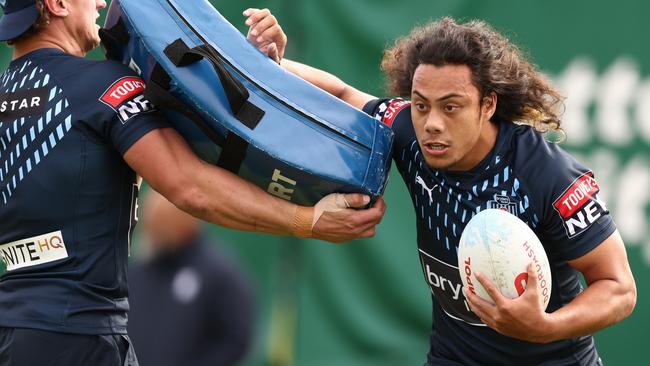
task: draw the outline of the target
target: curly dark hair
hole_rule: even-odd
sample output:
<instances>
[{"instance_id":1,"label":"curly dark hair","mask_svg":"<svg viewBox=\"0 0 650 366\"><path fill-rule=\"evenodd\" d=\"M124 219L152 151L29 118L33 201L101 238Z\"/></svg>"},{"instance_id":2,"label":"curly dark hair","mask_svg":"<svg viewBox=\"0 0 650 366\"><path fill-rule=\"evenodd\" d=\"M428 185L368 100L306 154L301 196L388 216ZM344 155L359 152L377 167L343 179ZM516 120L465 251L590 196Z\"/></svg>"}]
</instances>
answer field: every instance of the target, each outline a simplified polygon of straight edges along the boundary
<instances>
[{"instance_id":1,"label":"curly dark hair","mask_svg":"<svg viewBox=\"0 0 650 366\"><path fill-rule=\"evenodd\" d=\"M28 30L16 38L5 42L9 45L12 45L24 39L25 39L38 32L44 27L49 24L50 20L50 14L47 8L42 0L36 0L36 6L39 11L40 15L37 19L31 26Z\"/></svg>"},{"instance_id":2,"label":"curly dark hair","mask_svg":"<svg viewBox=\"0 0 650 366\"><path fill-rule=\"evenodd\" d=\"M559 107L563 107L563 97L537 69L524 58L519 48L483 21L474 20L463 24L457 24L452 18L446 17L420 27L416 27L408 36L398 39L393 46L385 51L381 66L386 76L389 92L402 97L410 97L414 72L420 64L428 64L437 66L450 65L466 65L470 68L474 85L478 88L482 99L493 91L497 96L497 106L494 116L495 120L529 124L542 133L554 130L564 134L560 126Z\"/></svg>"}]
</instances>

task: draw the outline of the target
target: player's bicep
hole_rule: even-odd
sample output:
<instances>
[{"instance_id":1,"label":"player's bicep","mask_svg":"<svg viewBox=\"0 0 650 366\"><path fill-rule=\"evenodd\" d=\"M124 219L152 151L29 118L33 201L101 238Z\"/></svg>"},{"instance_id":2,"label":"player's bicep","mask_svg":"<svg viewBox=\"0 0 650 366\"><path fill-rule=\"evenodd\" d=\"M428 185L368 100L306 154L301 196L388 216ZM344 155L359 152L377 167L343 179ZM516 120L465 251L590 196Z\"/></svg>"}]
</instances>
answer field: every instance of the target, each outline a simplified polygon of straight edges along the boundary
<instances>
[{"instance_id":1,"label":"player's bicep","mask_svg":"<svg viewBox=\"0 0 650 366\"><path fill-rule=\"evenodd\" d=\"M531 181L544 182L545 186L539 186L535 191L531 191L531 202L537 207L545 207L540 226L545 244L549 244L550 254L558 260L569 261L583 256L610 237L615 232L616 228L605 203L600 196L600 189L594 177L593 173L581 165L565 153L559 152L547 157L556 159L546 161L546 166L540 167L539 172L547 171L546 176L538 175L527 178ZM558 164L552 166L549 162L559 160Z\"/></svg>"},{"instance_id":2,"label":"player's bicep","mask_svg":"<svg viewBox=\"0 0 650 366\"><path fill-rule=\"evenodd\" d=\"M582 273L588 285L599 280L613 280L629 287L633 280L626 253L624 243L618 231L616 231L600 244L590 251L582 256L568 262L571 266Z\"/></svg>"},{"instance_id":3,"label":"player's bicep","mask_svg":"<svg viewBox=\"0 0 650 366\"><path fill-rule=\"evenodd\" d=\"M173 202L173 198L185 189L191 186L191 172L200 169L201 162L191 150L183 138L172 128L158 128L147 133L139 139L125 152L123 156L128 165L147 182L150 186Z\"/></svg>"}]
</instances>

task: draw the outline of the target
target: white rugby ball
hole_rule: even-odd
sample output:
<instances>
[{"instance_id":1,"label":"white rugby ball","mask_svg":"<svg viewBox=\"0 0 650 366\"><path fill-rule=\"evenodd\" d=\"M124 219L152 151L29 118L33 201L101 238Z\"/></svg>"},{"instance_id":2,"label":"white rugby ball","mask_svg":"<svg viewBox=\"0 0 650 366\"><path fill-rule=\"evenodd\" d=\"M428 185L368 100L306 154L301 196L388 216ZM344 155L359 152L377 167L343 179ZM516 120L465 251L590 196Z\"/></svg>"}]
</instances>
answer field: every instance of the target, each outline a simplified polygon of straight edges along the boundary
<instances>
[{"instance_id":1,"label":"white rugby ball","mask_svg":"<svg viewBox=\"0 0 650 366\"><path fill-rule=\"evenodd\" d=\"M528 282L527 267L531 262L535 265L538 276L538 285L544 310L547 306L551 295L551 273L548 258L541 243L533 231L520 219L506 211L497 209L487 209L478 213L469 221L461 235L458 250L458 267L464 288L475 293L480 297L492 303L493 301L474 275L477 269L492 281L506 298L516 298L522 294Z\"/></svg>"}]
</instances>

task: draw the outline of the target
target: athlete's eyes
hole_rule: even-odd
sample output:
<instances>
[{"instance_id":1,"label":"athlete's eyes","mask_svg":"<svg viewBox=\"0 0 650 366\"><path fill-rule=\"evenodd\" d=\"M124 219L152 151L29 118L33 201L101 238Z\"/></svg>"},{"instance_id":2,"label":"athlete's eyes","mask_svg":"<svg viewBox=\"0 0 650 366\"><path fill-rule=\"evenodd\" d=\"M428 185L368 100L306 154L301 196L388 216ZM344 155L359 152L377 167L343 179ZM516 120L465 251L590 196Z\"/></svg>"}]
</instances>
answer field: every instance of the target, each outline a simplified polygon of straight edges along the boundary
<instances>
[{"instance_id":1,"label":"athlete's eyes","mask_svg":"<svg viewBox=\"0 0 650 366\"><path fill-rule=\"evenodd\" d=\"M421 112L425 112L428 108L428 107L425 103L421 102L414 102L413 104L415 107L417 111Z\"/></svg>"},{"instance_id":2,"label":"athlete's eyes","mask_svg":"<svg viewBox=\"0 0 650 366\"><path fill-rule=\"evenodd\" d=\"M449 113L453 112L457 109L461 107L460 106L453 104L445 104L443 108L445 112L449 112Z\"/></svg>"}]
</instances>

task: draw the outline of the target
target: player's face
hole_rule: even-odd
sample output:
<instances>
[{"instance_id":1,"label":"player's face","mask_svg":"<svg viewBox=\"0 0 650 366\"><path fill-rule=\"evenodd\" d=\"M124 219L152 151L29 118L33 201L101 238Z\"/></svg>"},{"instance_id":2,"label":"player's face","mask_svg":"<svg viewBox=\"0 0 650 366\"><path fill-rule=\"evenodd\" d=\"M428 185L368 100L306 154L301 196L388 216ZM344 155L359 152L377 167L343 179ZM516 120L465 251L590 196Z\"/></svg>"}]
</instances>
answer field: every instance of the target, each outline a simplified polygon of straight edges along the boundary
<instances>
[{"instance_id":1,"label":"player's face","mask_svg":"<svg viewBox=\"0 0 650 366\"><path fill-rule=\"evenodd\" d=\"M73 32L81 50L84 53L88 52L97 47L100 43L100 39L98 33L100 26L96 23L99 16L99 10L106 7L106 1L102 0L71 0L70 14L69 16L72 22Z\"/></svg>"},{"instance_id":2,"label":"player's face","mask_svg":"<svg viewBox=\"0 0 650 366\"><path fill-rule=\"evenodd\" d=\"M490 121L496 106L496 95L493 93L483 99L481 105L479 91L472 81L470 68L465 65L450 65L438 66L423 64L416 68L413 78L411 99L412 103L411 113L415 131L423 156L428 165L435 169L444 169L454 171L467 171L477 165L490 151L495 144L498 126Z\"/></svg>"}]
</instances>

